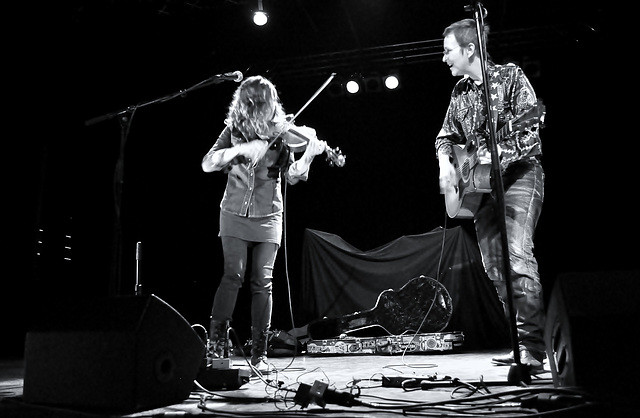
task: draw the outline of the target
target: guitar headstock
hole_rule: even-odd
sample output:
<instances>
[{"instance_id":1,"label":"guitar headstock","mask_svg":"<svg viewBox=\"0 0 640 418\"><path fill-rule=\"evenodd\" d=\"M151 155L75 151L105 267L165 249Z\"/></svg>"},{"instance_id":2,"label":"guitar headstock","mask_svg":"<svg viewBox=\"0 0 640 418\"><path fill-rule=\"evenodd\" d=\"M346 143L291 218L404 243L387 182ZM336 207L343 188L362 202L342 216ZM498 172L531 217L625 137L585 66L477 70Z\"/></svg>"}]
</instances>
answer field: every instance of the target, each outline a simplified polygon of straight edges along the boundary
<instances>
[{"instance_id":1,"label":"guitar headstock","mask_svg":"<svg viewBox=\"0 0 640 418\"><path fill-rule=\"evenodd\" d=\"M545 126L546 106L541 102L543 101L538 101L538 103L536 107L538 108L539 118L540 128L542 128Z\"/></svg>"}]
</instances>

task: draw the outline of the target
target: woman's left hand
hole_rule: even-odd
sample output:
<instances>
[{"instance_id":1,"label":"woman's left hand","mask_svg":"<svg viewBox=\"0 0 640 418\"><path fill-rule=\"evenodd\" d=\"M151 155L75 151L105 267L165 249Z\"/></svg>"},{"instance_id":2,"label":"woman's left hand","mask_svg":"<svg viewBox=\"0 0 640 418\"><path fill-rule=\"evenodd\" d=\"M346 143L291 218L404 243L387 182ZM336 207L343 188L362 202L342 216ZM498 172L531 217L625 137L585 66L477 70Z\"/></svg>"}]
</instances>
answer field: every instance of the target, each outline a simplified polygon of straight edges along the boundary
<instances>
[{"instance_id":1,"label":"woman's left hand","mask_svg":"<svg viewBox=\"0 0 640 418\"><path fill-rule=\"evenodd\" d=\"M309 157L313 157L317 155L322 154L326 150L327 146L326 141L319 140L316 136L311 136L305 150L304 154Z\"/></svg>"}]
</instances>

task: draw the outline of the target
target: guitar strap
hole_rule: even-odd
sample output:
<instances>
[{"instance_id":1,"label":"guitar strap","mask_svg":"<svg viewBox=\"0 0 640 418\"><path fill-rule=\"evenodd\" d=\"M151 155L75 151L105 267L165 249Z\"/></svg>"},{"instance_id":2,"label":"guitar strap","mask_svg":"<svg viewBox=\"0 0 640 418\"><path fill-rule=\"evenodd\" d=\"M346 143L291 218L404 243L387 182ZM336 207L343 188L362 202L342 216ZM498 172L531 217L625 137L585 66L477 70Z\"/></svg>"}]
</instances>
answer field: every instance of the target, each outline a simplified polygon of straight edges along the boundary
<instances>
[{"instance_id":1,"label":"guitar strap","mask_svg":"<svg viewBox=\"0 0 640 418\"><path fill-rule=\"evenodd\" d=\"M486 123L493 123L494 128L494 132L498 132L499 113L504 105L501 101L501 96L503 79L499 70L498 66L494 65L487 69L490 73L489 80L489 90L490 98L489 121ZM539 144L532 147L526 155L526 157L532 158L540 155L541 153ZM490 132L488 128L486 132Z\"/></svg>"},{"instance_id":2,"label":"guitar strap","mask_svg":"<svg viewBox=\"0 0 640 418\"><path fill-rule=\"evenodd\" d=\"M488 123L493 123L494 131L497 132L498 121L499 117L498 115L499 103L499 88L502 84L502 78L497 68L494 66L490 68L489 89L490 100L489 119ZM491 132L488 128L486 132Z\"/></svg>"}]
</instances>

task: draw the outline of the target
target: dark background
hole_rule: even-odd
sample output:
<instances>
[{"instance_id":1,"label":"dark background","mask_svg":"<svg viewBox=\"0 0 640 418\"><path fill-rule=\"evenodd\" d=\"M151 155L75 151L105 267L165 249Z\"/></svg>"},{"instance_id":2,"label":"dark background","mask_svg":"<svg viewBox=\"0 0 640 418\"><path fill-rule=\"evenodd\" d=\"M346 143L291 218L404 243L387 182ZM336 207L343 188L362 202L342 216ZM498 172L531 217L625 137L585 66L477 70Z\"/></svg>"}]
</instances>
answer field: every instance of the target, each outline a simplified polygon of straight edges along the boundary
<instances>
[{"instance_id":1,"label":"dark background","mask_svg":"<svg viewBox=\"0 0 640 418\"><path fill-rule=\"evenodd\" d=\"M332 147L339 147L348 158L344 168L332 167L317 158L308 181L286 189L286 240L276 263L273 328L291 329L290 304L294 317L305 309L300 298L301 252L305 227L336 234L361 250L374 249L403 235L422 234L437 227L462 225L473 235L472 221L447 219L437 182L438 168L433 146L455 81L442 61L441 33L449 23L473 15L463 9L470 1L361 0L263 1L271 19L266 27L255 27L250 18L257 1L188 0L79 0L24 4L7 18L17 21L8 43L7 129L12 131L5 156L7 196L6 273L1 299L6 326L2 332L3 350L21 354L25 331L36 320L41 301L133 294L137 273L144 293L153 293L171 305L191 323L207 323L213 295L222 272L222 256L218 236L218 207L227 177L201 172L200 162L222 129L226 109L237 83L229 81L178 94L215 74L239 70L245 75L265 74L277 85L286 110L295 114L334 71L336 84L355 72L368 79L395 70L401 78L401 89L390 93L371 84L369 90L350 98L332 83L300 114L296 123L313 127ZM637 226L632 214L634 160L633 129L619 133L620 118L633 118L635 107L622 108L625 56L618 52L628 41L619 22L625 11L615 2L550 1L523 2L497 0L483 2L491 28L489 51L495 62L511 61L522 65L547 109L546 127L542 132L544 160L547 177L545 203L536 238L536 252L547 297L557 277L565 272L633 269ZM247 295L242 293L236 311L236 329L246 337L249 308ZM97 119L138 106L124 136L119 117ZM116 173L124 179L121 195L114 186ZM115 215L117 195L122 198L120 223ZM142 242L142 258L136 264L136 242Z\"/></svg>"}]
</instances>

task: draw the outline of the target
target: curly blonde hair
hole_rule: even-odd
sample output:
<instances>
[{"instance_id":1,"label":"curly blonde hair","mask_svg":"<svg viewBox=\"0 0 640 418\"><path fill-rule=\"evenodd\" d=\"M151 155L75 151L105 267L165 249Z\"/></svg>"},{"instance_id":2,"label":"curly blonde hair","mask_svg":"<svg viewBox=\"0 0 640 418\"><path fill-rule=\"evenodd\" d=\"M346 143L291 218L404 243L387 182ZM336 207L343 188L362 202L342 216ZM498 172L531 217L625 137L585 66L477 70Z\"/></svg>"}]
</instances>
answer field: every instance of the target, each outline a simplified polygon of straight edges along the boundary
<instances>
[{"instance_id":1,"label":"curly blonde hair","mask_svg":"<svg viewBox=\"0 0 640 418\"><path fill-rule=\"evenodd\" d=\"M285 117L285 113L275 86L271 81L262 76L253 76L245 79L235 91L226 116L225 123L230 126L236 128L248 139L267 138L271 129L270 122L283 119Z\"/></svg>"}]
</instances>

